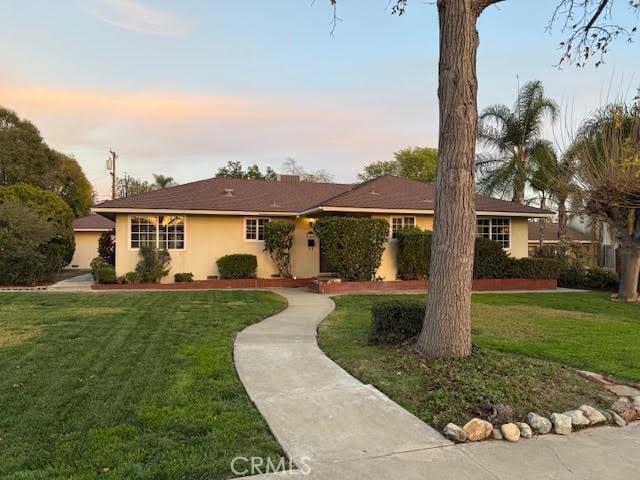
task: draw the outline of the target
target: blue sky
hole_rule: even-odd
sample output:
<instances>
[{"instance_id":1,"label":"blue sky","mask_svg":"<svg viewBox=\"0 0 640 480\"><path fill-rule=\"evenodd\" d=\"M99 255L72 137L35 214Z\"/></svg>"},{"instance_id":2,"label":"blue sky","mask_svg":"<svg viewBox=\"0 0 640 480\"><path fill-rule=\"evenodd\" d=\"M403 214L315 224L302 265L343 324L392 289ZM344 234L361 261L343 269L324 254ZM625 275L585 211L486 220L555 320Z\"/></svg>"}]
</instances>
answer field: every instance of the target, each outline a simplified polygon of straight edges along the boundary
<instances>
[{"instance_id":1,"label":"blue sky","mask_svg":"<svg viewBox=\"0 0 640 480\"><path fill-rule=\"evenodd\" d=\"M120 170L149 179L154 172L170 175L181 183L211 176L229 159L278 167L288 155L309 169L328 169L338 181L352 181L365 163L391 158L394 151L409 145L437 146L437 17L434 2L411 0L405 17L390 16L386 0L342 0L338 13L342 20L330 36L331 11L326 0L153 1L149 0L16 0L0 3L0 103L35 122L50 146L76 156L102 199L109 191L109 178L104 168L108 147L120 152ZM549 95L570 109L572 122L605 102L609 86L639 85L639 44L616 43L602 67L556 69L560 31L545 32L555 1L508 0L486 11L479 22L480 44L478 67L480 109L492 103L513 103L518 84L534 78L542 80Z\"/></svg>"}]
</instances>

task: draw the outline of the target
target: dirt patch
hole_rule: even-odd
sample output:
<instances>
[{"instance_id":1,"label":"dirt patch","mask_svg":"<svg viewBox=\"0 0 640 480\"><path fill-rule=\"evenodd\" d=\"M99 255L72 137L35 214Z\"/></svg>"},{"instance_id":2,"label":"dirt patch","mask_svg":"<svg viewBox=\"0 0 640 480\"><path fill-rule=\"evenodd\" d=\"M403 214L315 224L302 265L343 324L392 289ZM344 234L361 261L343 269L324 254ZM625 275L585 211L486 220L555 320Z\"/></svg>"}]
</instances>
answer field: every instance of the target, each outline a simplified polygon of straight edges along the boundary
<instances>
[{"instance_id":1,"label":"dirt patch","mask_svg":"<svg viewBox=\"0 0 640 480\"><path fill-rule=\"evenodd\" d=\"M0 348L12 347L20 345L24 343L41 332L44 326L39 325L31 325L33 326L23 327L19 329L8 329L5 327L0 326Z\"/></svg>"}]
</instances>

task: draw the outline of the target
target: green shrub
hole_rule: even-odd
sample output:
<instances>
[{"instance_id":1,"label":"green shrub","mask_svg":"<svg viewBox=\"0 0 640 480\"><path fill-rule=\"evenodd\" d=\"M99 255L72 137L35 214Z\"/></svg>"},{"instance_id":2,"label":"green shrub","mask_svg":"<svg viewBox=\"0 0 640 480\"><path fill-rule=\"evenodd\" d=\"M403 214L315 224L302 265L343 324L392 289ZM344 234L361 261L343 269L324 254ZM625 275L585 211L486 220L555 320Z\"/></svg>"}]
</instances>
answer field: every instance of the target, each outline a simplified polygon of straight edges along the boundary
<instances>
[{"instance_id":1,"label":"green shrub","mask_svg":"<svg viewBox=\"0 0 640 480\"><path fill-rule=\"evenodd\" d=\"M335 216L321 218L314 224L314 229L319 239L328 262L342 279L348 281L368 281L372 279L380 264L382 256L389 233L389 225L386 220L361 217L339 217Z\"/></svg>"},{"instance_id":2,"label":"green shrub","mask_svg":"<svg viewBox=\"0 0 640 480\"><path fill-rule=\"evenodd\" d=\"M615 271L599 268L592 268L586 271L585 280L585 288L603 290L617 290L619 287L619 278Z\"/></svg>"},{"instance_id":3,"label":"green shrub","mask_svg":"<svg viewBox=\"0 0 640 480\"><path fill-rule=\"evenodd\" d=\"M92 260L90 264L91 272L96 283L103 284L112 283L116 283L118 280L116 276L115 270L114 266L107 263L102 257L97 257Z\"/></svg>"},{"instance_id":4,"label":"green shrub","mask_svg":"<svg viewBox=\"0 0 640 480\"><path fill-rule=\"evenodd\" d=\"M554 258L523 258L517 259L509 258L509 265L508 278L535 279L558 279L560 275L562 266L560 262Z\"/></svg>"},{"instance_id":5,"label":"green shrub","mask_svg":"<svg viewBox=\"0 0 640 480\"><path fill-rule=\"evenodd\" d=\"M187 272L189 273L176 273L174 276L174 281L177 283L185 283L194 282L193 273Z\"/></svg>"},{"instance_id":6,"label":"green shrub","mask_svg":"<svg viewBox=\"0 0 640 480\"><path fill-rule=\"evenodd\" d=\"M142 277L139 272L134 271L130 271L125 274L123 278L123 283L128 284L137 284L142 282Z\"/></svg>"},{"instance_id":7,"label":"green shrub","mask_svg":"<svg viewBox=\"0 0 640 480\"><path fill-rule=\"evenodd\" d=\"M507 254L499 243L494 241L482 238L476 238L475 245L475 250L473 274L473 279L482 279L509 278L510 261Z\"/></svg>"},{"instance_id":8,"label":"green shrub","mask_svg":"<svg viewBox=\"0 0 640 480\"><path fill-rule=\"evenodd\" d=\"M577 288L579 289L584 288L586 274L586 270L582 267L574 265L573 266L565 265L560 274L558 278L558 286L565 288Z\"/></svg>"},{"instance_id":9,"label":"green shrub","mask_svg":"<svg viewBox=\"0 0 640 480\"><path fill-rule=\"evenodd\" d=\"M59 270L70 262L75 249L75 241L72 227L73 213L67 203L54 193L28 184L20 183L8 186L0 186L0 203L8 202L21 204L29 209L48 224L50 231L50 238L39 247L38 251L46 257L47 266L46 271L50 274Z\"/></svg>"},{"instance_id":10,"label":"green shrub","mask_svg":"<svg viewBox=\"0 0 640 480\"><path fill-rule=\"evenodd\" d=\"M257 256L250 254L231 254L219 258L216 262L220 278L225 279L242 279L255 278L257 269Z\"/></svg>"},{"instance_id":11,"label":"green shrub","mask_svg":"<svg viewBox=\"0 0 640 480\"><path fill-rule=\"evenodd\" d=\"M99 256L103 258L106 262L112 265L115 265L115 251L116 253L114 237L115 239L115 230L113 229L108 231L103 232L99 238L98 243L98 250Z\"/></svg>"},{"instance_id":12,"label":"green shrub","mask_svg":"<svg viewBox=\"0 0 640 480\"><path fill-rule=\"evenodd\" d=\"M290 261L290 252L293 245L294 233L294 223L285 221L270 221L265 224L264 233L265 250L268 251L281 277L291 278Z\"/></svg>"},{"instance_id":13,"label":"green shrub","mask_svg":"<svg viewBox=\"0 0 640 480\"><path fill-rule=\"evenodd\" d=\"M171 258L169 252L165 249L158 249L153 246L144 246L139 248L139 255L140 259L135 268L135 270L140 276L142 282L147 283L154 283L158 282L169 273L170 269Z\"/></svg>"},{"instance_id":14,"label":"green shrub","mask_svg":"<svg viewBox=\"0 0 640 480\"><path fill-rule=\"evenodd\" d=\"M49 274L49 266L47 257L43 254L34 249L18 247L4 252L0 256L0 285L4 284L13 285L35 285L42 282L48 278Z\"/></svg>"},{"instance_id":15,"label":"green shrub","mask_svg":"<svg viewBox=\"0 0 640 480\"><path fill-rule=\"evenodd\" d=\"M371 341L379 343L398 343L415 336L418 335L422 327L425 313L425 303L416 301L384 300L374 304L372 308L372 318Z\"/></svg>"},{"instance_id":16,"label":"green shrub","mask_svg":"<svg viewBox=\"0 0 640 480\"><path fill-rule=\"evenodd\" d=\"M415 227L399 229L397 235L397 255L398 277L403 280L414 280L427 278L429 272L431 253L432 232Z\"/></svg>"}]
</instances>

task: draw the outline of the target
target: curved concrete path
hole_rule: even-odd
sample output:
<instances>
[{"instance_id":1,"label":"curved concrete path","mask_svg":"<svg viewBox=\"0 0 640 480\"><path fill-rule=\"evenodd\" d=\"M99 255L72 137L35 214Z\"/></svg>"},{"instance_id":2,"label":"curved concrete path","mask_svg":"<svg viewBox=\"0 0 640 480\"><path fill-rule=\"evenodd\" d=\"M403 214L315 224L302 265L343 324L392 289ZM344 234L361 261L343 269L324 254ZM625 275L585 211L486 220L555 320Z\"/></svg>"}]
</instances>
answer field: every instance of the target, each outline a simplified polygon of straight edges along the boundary
<instances>
[{"instance_id":1,"label":"curved concrete path","mask_svg":"<svg viewBox=\"0 0 640 480\"><path fill-rule=\"evenodd\" d=\"M358 460L432 448L452 444L438 432L399 406L373 387L361 383L328 358L318 347L316 339L316 327L334 308L333 300L300 288L275 290L287 299L289 306L284 311L242 331L235 340L234 357L239 376L247 391L287 454L299 465L305 463L313 467L322 464Z\"/></svg>"},{"instance_id":2,"label":"curved concrete path","mask_svg":"<svg viewBox=\"0 0 640 480\"><path fill-rule=\"evenodd\" d=\"M323 354L316 343L316 327L334 308L333 302L327 297L299 289L275 290L289 300L289 307L282 312L242 331L235 340L235 366L247 391L287 454L294 460L299 470L249 477L253 479L273 480L287 478L319 480L348 479L352 480L463 479L483 480L508 479L602 480L638 478L640 470L640 421L624 428L604 427L588 429L568 436L546 435L514 444L492 441L454 446L437 432L375 389L358 381Z\"/></svg>"}]
</instances>

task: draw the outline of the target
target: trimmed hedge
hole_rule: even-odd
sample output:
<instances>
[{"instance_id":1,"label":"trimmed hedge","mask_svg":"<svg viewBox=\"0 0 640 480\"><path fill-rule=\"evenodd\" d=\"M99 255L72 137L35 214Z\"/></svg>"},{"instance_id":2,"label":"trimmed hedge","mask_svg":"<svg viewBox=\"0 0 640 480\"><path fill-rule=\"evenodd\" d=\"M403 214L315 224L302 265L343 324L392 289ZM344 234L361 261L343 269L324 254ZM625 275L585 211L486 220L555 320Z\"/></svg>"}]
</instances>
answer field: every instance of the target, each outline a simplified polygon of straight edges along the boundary
<instances>
[{"instance_id":1,"label":"trimmed hedge","mask_svg":"<svg viewBox=\"0 0 640 480\"><path fill-rule=\"evenodd\" d=\"M499 243L487 239L477 238L475 243L473 279L494 279L511 278L534 279L558 279L562 269L562 263L556 258L543 257L515 259L509 257ZM398 252L397 256L398 272L398 278L402 280L412 280L428 278L431 252L432 233L415 228L407 228L398 231Z\"/></svg>"},{"instance_id":2,"label":"trimmed hedge","mask_svg":"<svg viewBox=\"0 0 640 480\"><path fill-rule=\"evenodd\" d=\"M371 281L381 263L382 256L389 233L389 224L386 220L363 217L347 217L331 216L321 218L314 224L314 229L319 239L329 264L335 269L340 278L346 281Z\"/></svg>"},{"instance_id":3,"label":"trimmed hedge","mask_svg":"<svg viewBox=\"0 0 640 480\"><path fill-rule=\"evenodd\" d=\"M562 271L558 280L558 285L567 288L586 289L601 290L617 290L619 287L619 279L617 274L610 270L599 268L586 269L580 266L572 265L574 266L566 266Z\"/></svg>"},{"instance_id":4,"label":"trimmed hedge","mask_svg":"<svg viewBox=\"0 0 640 480\"><path fill-rule=\"evenodd\" d=\"M174 281L177 283L189 283L194 281L193 274L194 273L189 272L187 273L176 273L174 276Z\"/></svg>"},{"instance_id":5,"label":"trimmed hedge","mask_svg":"<svg viewBox=\"0 0 640 480\"><path fill-rule=\"evenodd\" d=\"M420 333L424 318L426 305L425 302L393 300L386 300L375 303L372 308L372 314L371 341L377 343L399 343Z\"/></svg>"},{"instance_id":6,"label":"trimmed hedge","mask_svg":"<svg viewBox=\"0 0 640 480\"><path fill-rule=\"evenodd\" d=\"M171 260L170 253L165 249L159 249L153 246L142 246L139 250L139 255L140 259L135 268L135 270L140 276L142 283L157 283L169 273Z\"/></svg>"},{"instance_id":7,"label":"trimmed hedge","mask_svg":"<svg viewBox=\"0 0 640 480\"><path fill-rule=\"evenodd\" d=\"M424 231L416 227L398 229L397 236L397 256L398 278L405 280L416 280L428 278L431 256L432 231Z\"/></svg>"},{"instance_id":8,"label":"trimmed hedge","mask_svg":"<svg viewBox=\"0 0 640 480\"><path fill-rule=\"evenodd\" d=\"M93 276L95 282L101 284L107 284L116 283L118 279L117 278L114 266L106 262L103 258L99 257L95 257L90 264L91 272Z\"/></svg>"},{"instance_id":9,"label":"trimmed hedge","mask_svg":"<svg viewBox=\"0 0 640 480\"><path fill-rule=\"evenodd\" d=\"M293 245L294 235L294 223L287 221L273 220L266 223L264 227L264 234L265 250L268 251L278 271L279 275L285 278L291 278L291 250Z\"/></svg>"},{"instance_id":10,"label":"trimmed hedge","mask_svg":"<svg viewBox=\"0 0 640 480\"><path fill-rule=\"evenodd\" d=\"M216 262L220 278L225 279L245 279L256 278L257 266L257 256L250 254L231 254L219 258Z\"/></svg>"}]
</instances>

